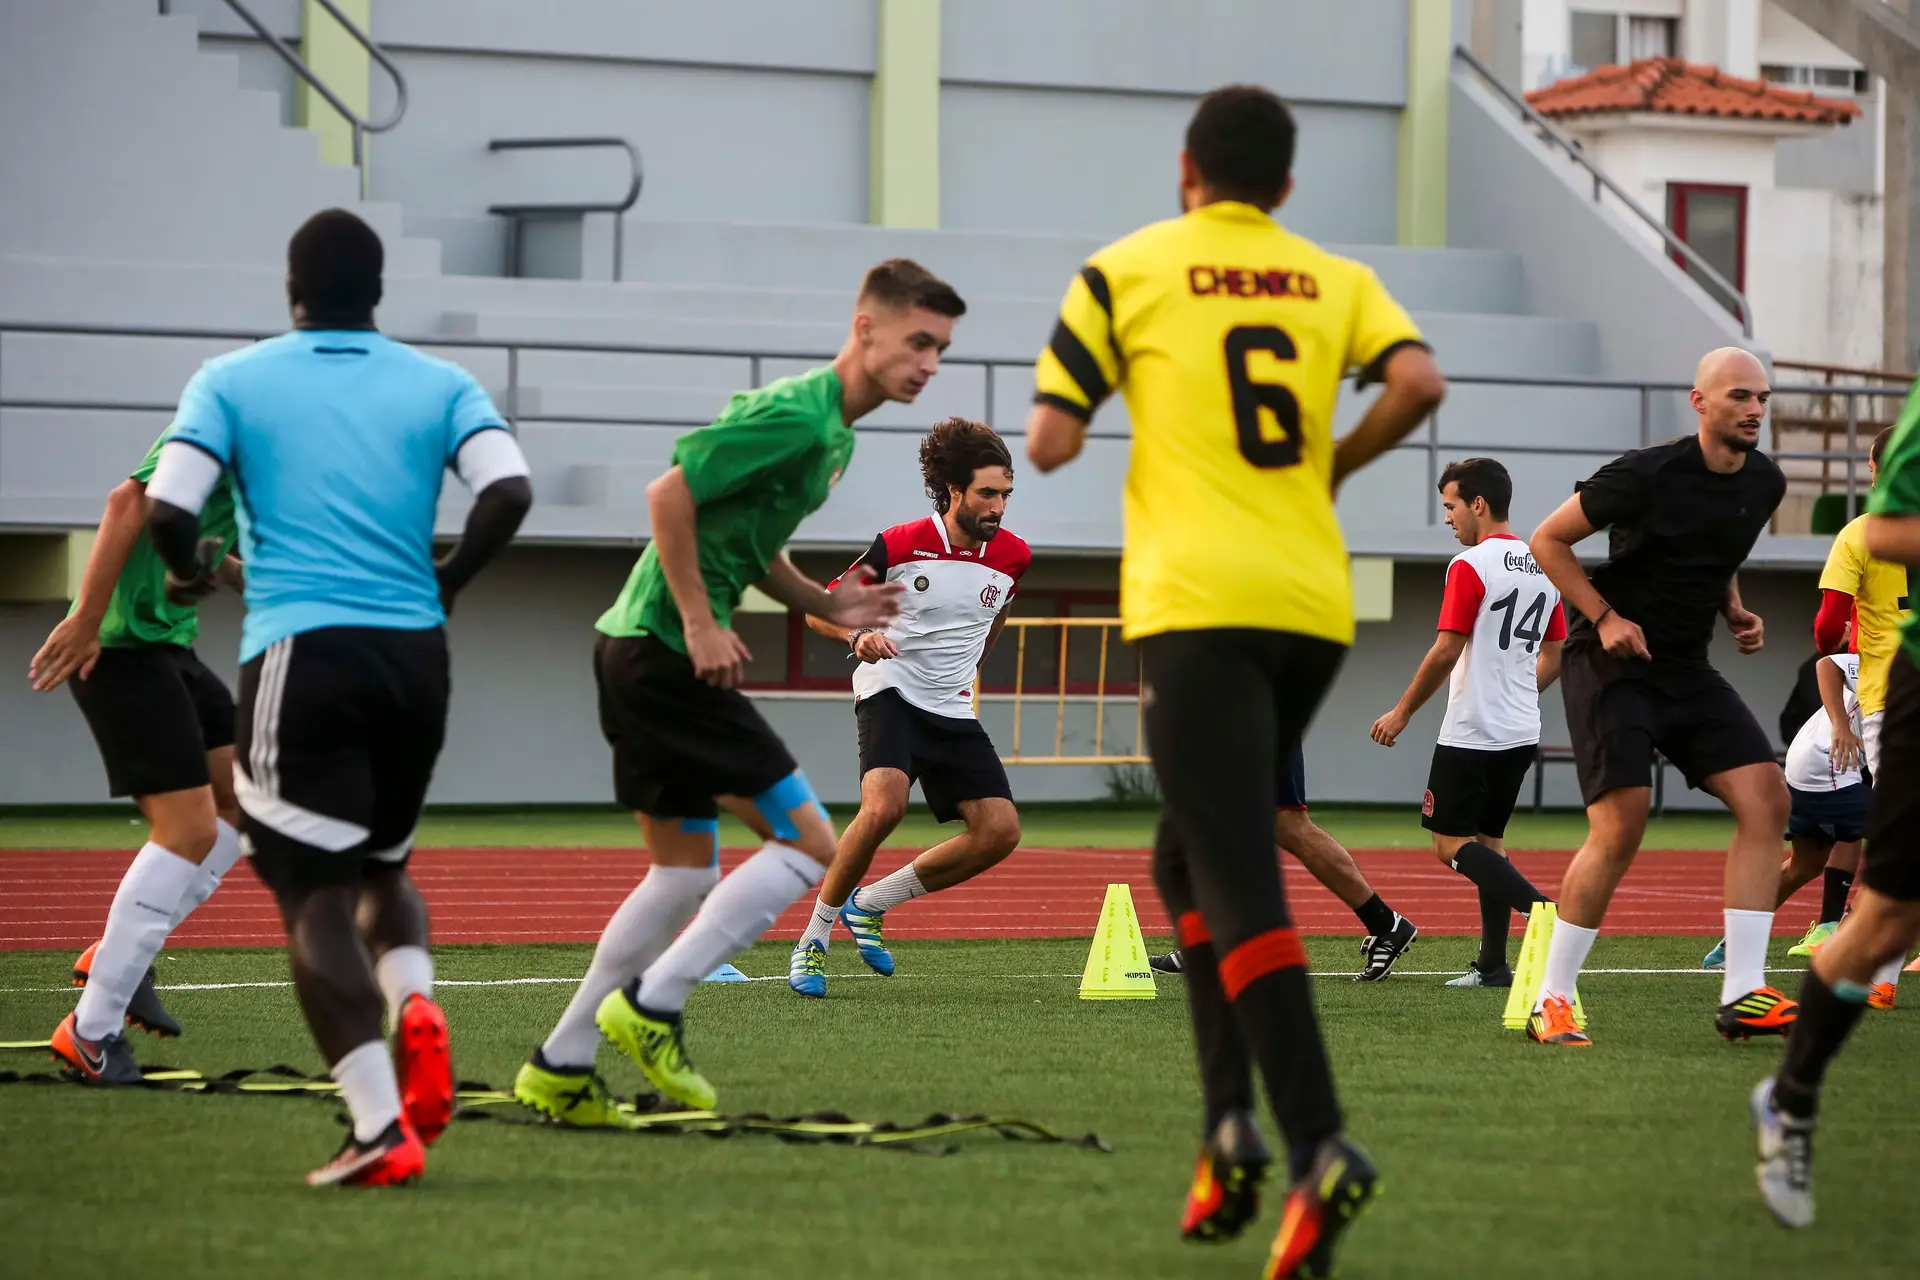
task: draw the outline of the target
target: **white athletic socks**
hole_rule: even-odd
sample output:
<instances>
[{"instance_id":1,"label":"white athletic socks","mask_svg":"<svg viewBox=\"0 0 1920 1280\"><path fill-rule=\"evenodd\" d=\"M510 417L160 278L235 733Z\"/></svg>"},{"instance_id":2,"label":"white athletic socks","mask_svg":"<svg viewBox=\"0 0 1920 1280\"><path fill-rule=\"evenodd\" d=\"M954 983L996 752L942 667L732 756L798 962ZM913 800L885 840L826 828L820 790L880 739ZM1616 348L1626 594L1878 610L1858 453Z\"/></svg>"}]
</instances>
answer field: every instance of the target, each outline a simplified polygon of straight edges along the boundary
<instances>
[{"instance_id":1,"label":"white athletic socks","mask_svg":"<svg viewBox=\"0 0 1920 1280\"><path fill-rule=\"evenodd\" d=\"M94 1041L121 1031L128 1002L173 928L174 914L201 869L197 865L150 841L139 851L121 881L109 911L106 928L94 954L89 976L76 1010L75 1030L81 1038Z\"/></svg>"},{"instance_id":2,"label":"white athletic socks","mask_svg":"<svg viewBox=\"0 0 1920 1280\"><path fill-rule=\"evenodd\" d=\"M822 899L816 901L808 925L796 943L795 950L805 950L810 943L817 943L824 949L829 948L831 932L841 910L840 906L829 904Z\"/></svg>"},{"instance_id":3,"label":"white athletic socks","mask_svg":"<svg viewBox=\"0 0 1920 1280\"><path fill-rule=\"evenodd\" d=\"M1555 924L1540 990L1534 1008L1538 1012L1548 995L1571 999L1578 977L1599 931L1574 925L1559 919Z\"/></svg>"},{"instance_id":4,"label":"white athletic socks","mask_svg":"<svg viewBox=\"0 0 1920 1280\"><path fill-rule=\"evenodd\" d=\"M924 895L928 892L918 877L912 862L872 885L855 892L853 896L857 907L874 912L884 912L902 903Z\"/></svg>"},{"instance_id":5,"label":"white athletic socks","mask_svg":"<svg viewBox=\"0 0 1920 1280\"><path fill-rule=\"evenodd\" d=\"M679 1013L695 986L717 967L766 933L784 909L819 883L826 869L799 849L771 840L726 877L707 899L698 914L677 940L648 968L642 978L638 1002L648 1011L664 1014Z\"/></svg>"},{"instance_id":6,"label":"white athletic socks","mask_svg":"<svg viewBox=\"0 0 1920 1280\"><path fill-rule=\"evenodd\" d=\"M406 1000L416 994L431 999L433 979L433 963L426 947L409 945L391 948L375 963L375 976L387 1003L389 1029L397 1029L399 1013Z\"/></svg>"},{"instance_id":7,"label":"white athletic socks","mask_svg":"<svg viewBox=\"0 0 1920 1280\"><path fill-rule=\"evenodd\" d=\"M391 1054L385 1041L373 1040L356 1047L331 1066L331 1073L349 1110L355 1139L363 1143L371 1142L401 1115L399 1086Z\"/></svg>"},{"instance_id":8,"label":"white athletic socks","mask_svg":"<svg viewBox=\"0 0 1920 1280\"><path fill-rule=\"evenodd\" d=\"M1724 971L1720 1002L1723 1006L1767 985L1765 974L1766 955L1773 917L1773 912L1744 910L1727 908L1724 912L1726 946Z\"/></svg>"},{"instance_id":9,"label":"white athletic socks","mask_svg":"<svg viewBox=\"0 0 1920 1280\"><path fill-rule=\"evenodd\" d=\"M183 920L213 895L225 875L243 854L239 833L223 819L216 818L216 842L200 865L194 880L173 913L171 928L177 929Z\"/></svg>"},{"instance_id":10,"label":"white athletic socks","mask_svg":"<svg viewBox=\"0 0 1920 1280\"><path fill-rule=\"evenodd\" d=\"M600 1038L594 1016L605 997L645 970L694 916L719 881L718 868L655 866L615 912L602 933L589 969L570 1003L541 1050L546 1062L554 1068L580 1067L594 1063Z\"/></svg>"}]
</instances>

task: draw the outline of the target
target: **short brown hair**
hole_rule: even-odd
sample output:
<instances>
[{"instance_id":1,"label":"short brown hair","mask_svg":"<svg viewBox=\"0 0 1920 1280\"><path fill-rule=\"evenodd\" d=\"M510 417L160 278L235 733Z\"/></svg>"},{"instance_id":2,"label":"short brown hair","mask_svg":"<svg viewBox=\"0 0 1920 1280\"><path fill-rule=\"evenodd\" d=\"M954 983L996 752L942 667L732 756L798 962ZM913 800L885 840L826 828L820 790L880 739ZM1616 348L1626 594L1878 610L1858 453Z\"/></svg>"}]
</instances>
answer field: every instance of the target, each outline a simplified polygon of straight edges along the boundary
<instances>
[{"instance_id":1,"label":"short brown hair","mask_svg":"<svg viewBox=\"0 0 1920 1280\"><path fill-rule=\"evenodd\" d=\"M997 466L1013 471L1011 455L1003 439L985 424L955 416L938 422L920 444L919 456L925 489L937 512L944 515L951 506L951 489L967 490L978 469Z\"/></svg>"},{"instance_id":2,"label":"short brown hair","mask_svg":"<svg viewBox=\"0 0 1920 1280\"><path fill-rule=\"evenodd\" d=\"M921 308L955 319L966 315L966 304L954 288L913 260L893 257L868 270L858 296L863 301L870 299L893 308Z\"/></svg>"},{"instance_id":3,"label":"short brown hair","mask_svg":"<svg viewBox=\"0 0 1920 1280\"><path fill-rule=\"evenodd\" d=\"M1891 426L1881 430L1875 437L1870 447L1869 459L1877 467L1880 462L1886 445L1898 427Z\"/></svg>"},{"instance_id":4,"label":"short brown hair","mask_svg":"<svg viewBox=\"0 0 1920 1280\"><path fill-rule=\"evenodd\" d=\"M1484 498L1488 505L1490 517L1496 521L1506 521L1509 517L1513 485L1507 469L1494 458L1472 457L1450 463L1441 474L1437 487L1442 494L1449 484L1456 484L1460 499L1469 504L1477 498Z\"/></svg>"}]
</instances>

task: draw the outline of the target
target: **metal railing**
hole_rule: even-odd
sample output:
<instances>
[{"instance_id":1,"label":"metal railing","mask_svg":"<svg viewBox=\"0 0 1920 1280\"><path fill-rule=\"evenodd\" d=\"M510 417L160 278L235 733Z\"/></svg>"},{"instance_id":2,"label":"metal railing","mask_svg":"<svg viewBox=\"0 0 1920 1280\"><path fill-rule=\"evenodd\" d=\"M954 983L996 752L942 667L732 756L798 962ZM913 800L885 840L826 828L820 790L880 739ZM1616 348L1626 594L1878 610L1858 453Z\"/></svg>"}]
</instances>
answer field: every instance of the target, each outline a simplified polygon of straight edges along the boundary
<instances>
[{"instance_id":1,"label":"metal railing","mask_svg":"<svg viewBox=\"0 0 1920 1280\"><path fill-rule=\"evenodd\" d=\"M1594 203L1600 204L1603 190L1613 195L1623 206L1658 234L1670 252L1682 258L1733 303L1745 337L1753 337L1752 309L1746 295L1660 220L1650 213L1586 157L1582 147L1529 104L1523 95L1506 85L1465 46L1455 46L1454 57L1472 69L1493 90L1521 113L1526 122L1591 176Z\"/></svg>"},{"instance_id":2,"label":"metal railing","mask_svg":"<svg viewBox=\"0 0 1920 1280\"><path fill-rule=\"evenodd\" d=\"M1119 618L1007 617L1004 627L1017 633L1015 678L1012 693L1013 724L1009 746L1002 756L1003 763L1029 765L1137 765L1150 763L1144 744L1143 708L1138 695L1140 658L1135 656L1136 675L1133 688L1123 692L1109 691L1107 671L1111 645L1123 622ZM1098 673L1091 691L1093 707L1092 752L1066 751L1068 707L1070 640L1076 630L1098 629ZM1060 630L1052 694L1027 691L1028 638L1033 629L1056 629ZM1042 755L1023 751L1024 710L1029 702L1052 702L1055 717L1051 751ZM1131 752L1107 752L1105 740L1109 699L1119 699L1131 706L1115 709L1129 714L1133 722L1133 744ZM1075 705L1085 703L1085 693L1072 698ZM976 708L980 681L976 674Z\"/></svg>"},{"instance_id":3,"label":"metal railing","mask_svg":"<svg viewBox=\"0 0 1920 1280\"><path fill-rule=\"evenodd\" d=\"M321 79L299 54L284 42L241 0L223 0L295 74L326 101L350 126L352 133L352 160L358 174L360 198L365 199L368 193L367 167L365 160L365 136L390 131L402 121L408 105L408 90L404 75L378 43L343 13L333 0L315 0L340 26L391 78L395 87L395 101L388 115L378 120L365 118L348 106L334 90ZM162 13L169 11L163 3Z\"/></svg>"},{"instance_id":4,"label":"metal railing","mask_svg":"<svg viewBox=\"0 0 1920 1280\"><path fill-rule=\"evenodd\" d=\"M623 238L623 215L636 204L643 187L643 169L638 151L629 140L612 136L560 137L493 138L487 148L492 153L521 150L616 149L625 152L629 167L629 183L623 196L612 202L565 202L492 205L487 212L508 219L505 272L508 277L519 277L525 224L529 219L581 216L594 213L613 214L612 278L616 283L622 279Z\"/></svg>"},{"instance_id":5,"label":"metal railing","mask_svg":"<svg viewBox=\"0 0 1920 1280\"><path fill-rule=\"evenodd\" d=\"M504 352L507 376L501 409L516 424L535 423L693 428L709 425L710 417L693 418L635 412L630 414L522 413L522 357L528 353L574 353L715 358L745 361L750 388L764 384L768 361L825 363L834 353L813 349L769 350L765 348L555 340L528 341L424 334L400 339L429 348ZM1509 443L1442 440L1441 414L1454 411L1443 406L1395 450L1423 453L1427 472L1427 526L1442 523L1436 483L1445 458L1477 453L1511 457L1610 457L1621 451L1620 443ZM1691 383L1555 376L1459 374L1448 377L1454 387L1484 386L1564 391L1614 392L1635 397L1636 444L1641 447L1654 443L1654 396L1687 394ZM1863 399L1906 394L1906 387L1775 385L1773 395L1824 395L1845 399L1849 406L1844 425L1845 453L1770 449L1775 461L1844 463L1849 507L1865 488L1866 453L1858 404ZM168 338L207 341L251 342L278 335L257 329L177 328L102 324L0 322L0 338L14 333L120 338ZM996 388L1000 371L1030 371L1032 360L946 356L947 367L982 369L984 421L1010 439L1023 435L1024 423L996 423ZM0 409L173 413L174 401L8 398L0 393ZM925 426L860 424L857 431L873 435L924 435Z\"/></svg>"}]
</instances>

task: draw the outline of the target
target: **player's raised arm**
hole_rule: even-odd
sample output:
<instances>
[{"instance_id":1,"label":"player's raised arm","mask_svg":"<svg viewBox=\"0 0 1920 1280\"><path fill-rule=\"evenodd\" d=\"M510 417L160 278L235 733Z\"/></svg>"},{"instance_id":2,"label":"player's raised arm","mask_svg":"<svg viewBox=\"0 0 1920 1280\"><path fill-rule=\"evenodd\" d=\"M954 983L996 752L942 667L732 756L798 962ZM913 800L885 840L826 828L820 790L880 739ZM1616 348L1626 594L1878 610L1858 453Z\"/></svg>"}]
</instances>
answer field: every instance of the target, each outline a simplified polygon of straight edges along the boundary
<instances>
[{"instance_id":1,"label":"player's raised arm","mask_svg":"<svg viewBox=\"0 0 1920 1280\"><path fill-rule=\"evenodd\" d=\"M864 662L875 662L898 656L898 648L884 632L865 626L850 626L814 612L805 612L805 622L810 629L825 637L851 646L853 653ZM885 576L888 565L885 535L877 535L870 547L843 575L826 586L830 593L845 576L866 570L875 581Z\"/></svg>"},{"instance_id":2,"label":"player's raised arm","mask_svg":"<svg viewBox=\"0 0 1920 1280\"><path fill-rule=\"evenodd\" d=\"M1112 289L1101 267L1090 262L1070 283L1053 333L1035 368L1036 394L1026 428L1028 461L1045 474L1075 459L1081 451L1092 415L1117 387L1123 375L1114 334Z\"/></svg>"},{"instance_id":3,"label":"player's raised arm","mask_svg":"<svg viewBox=\"0 0 1920 1280\"><path fill-rule=\"evenodd\" d=\"M801 573L783 553L770 562L768 576L756 584L761 591L788 607L855 630L882 624L898 614L903 584L876 580L870 568L858 563L830 589Z\"/></svg>"},{"instance_id":4,"label":"player's raised arm","mask_svg":"<svg viewBox=\"0 0 1920 1280\"><path fill-rule=\"evenodd\" d=\"M86 562L73 611L57 625L30 661L29 676L33 688L40 692L52 691L76 673L83 679L90 675L100 652L99 631L118 580L146 523L145 483L129 477L111 491Z\"/></svg>"},{"instance_id":5,"label":"player's raised arm","mask_svg":"<svg viewBox=\"0 0 1920 1280\"><path fill-rule=\"evenodd\" d=\"M1597 531L1584 506L1584 492L1572 496L1536 528L1528 546L1536 562L1567 603L1577 609L1595 625L1606 651L1616 657L1636 656L1645 659L1651 656L1640 626L1616 613L1589 580L1572 548Z\"/></svg>"}]
</instances>

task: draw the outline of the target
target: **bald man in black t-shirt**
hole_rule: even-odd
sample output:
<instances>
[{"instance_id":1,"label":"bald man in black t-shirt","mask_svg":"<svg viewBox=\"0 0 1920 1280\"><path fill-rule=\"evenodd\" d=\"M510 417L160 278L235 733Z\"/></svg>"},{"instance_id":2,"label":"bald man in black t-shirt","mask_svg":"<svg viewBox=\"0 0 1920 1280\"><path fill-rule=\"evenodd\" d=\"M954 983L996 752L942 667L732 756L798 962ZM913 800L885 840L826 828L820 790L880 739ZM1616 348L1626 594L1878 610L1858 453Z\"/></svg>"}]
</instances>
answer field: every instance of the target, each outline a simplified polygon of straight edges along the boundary
<instances>
[{"instance_id":1,"label":"bald man in black t-shirt","mask_svg":"<svg viewBox=\"0 0 1920 1280\"><path fill-rule=\"evenodd\" d=\"M1528 1035L1541 1044L1590 1046L1571 1016L1574 985L1614 891L1639 850L1649 809L1654 751L1681 769L1689 785L1718 796L1736 819L1726 879L1727 963L1715 1029L1729 1039L1786 1034L1798 1007L1764 978L1789 798L1773 744L1752 713L1707 657L1716 617L1725 617L1741 654L1757 653L1765 640L1762 620L1742 605L1736 574L1786 491L1784 474L1757 446L1772 389L1760 360L1739 348L1721 348L1702 358L1690 398L1700 423L1697 434L1625 454L1598 471L1532 535L1531 550L1575 618L1564 652L1561 686L1591 829L1560 887L1557 925ZM1572 547L1603 528L1609 530L1608 558L1588 579Z\"/></svg>"}]
</instances>

